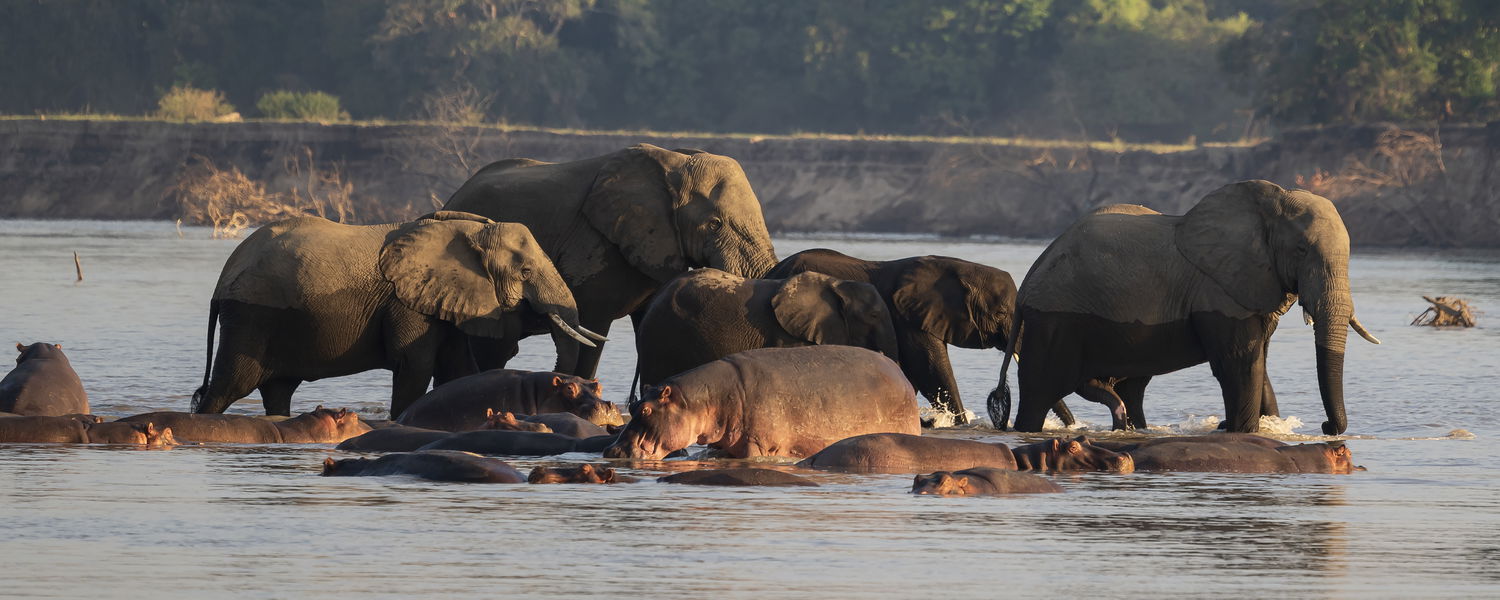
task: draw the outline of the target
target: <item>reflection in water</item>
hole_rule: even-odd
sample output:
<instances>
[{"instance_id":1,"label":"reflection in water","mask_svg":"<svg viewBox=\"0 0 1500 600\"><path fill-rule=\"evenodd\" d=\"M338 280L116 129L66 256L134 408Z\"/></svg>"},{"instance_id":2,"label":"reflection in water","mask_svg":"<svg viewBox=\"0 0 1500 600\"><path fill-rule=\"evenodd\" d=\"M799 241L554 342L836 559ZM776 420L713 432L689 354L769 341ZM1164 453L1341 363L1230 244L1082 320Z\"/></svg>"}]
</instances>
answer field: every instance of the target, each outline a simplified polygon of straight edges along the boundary
<instances>
[{"instance_id":1,"label":"reflection in water","mask_svg":"<svg viewBox=\"0 0 1500 600\"><path fill-rule=\"evenodd\" d=\"M499 595L727 597L827 597L1004 596L1037 589L1068 596L1500 596L1500 551L1492 532L1500 527L1500 498L1492 468L1500 415L1484 392L1500 363L1500 329L1439 332L1406 326L1425 291L1467 295L1481 305L1500 305L1500 265L1492 256L1356 255L1350 265L1360 317L1387 345L1350 345L1345 377L1354 459L1372 471L1350 475L1098 474L1054 476L1068 494L987 498L911 496L911 476L815 473L760 461L750 466L789 470L817 481L821 488L716 488L655 484L654 477L684 469L725 466L719 461L621 461L611 465L645 482L613 485L463 485L399 477L319 477L322 458L352 456L325 446L190 445L166 451L48 445L0 445L0 553L7 561L5 596L74 596L105 589L112 595L360 598ZM170 223L0 222L0 260L8 280L0 289L0 339L63 342L99 413L118 415L184 407L202 377L207 298L234 241L213 240L194 227L179 241ZM783 254L826 245L877 260L932 253L971 258L1021 275L1043 245L798 238L776 241ZM1311 332L1288 318L1273 340L1270 367L1285 415L1312 424L1297 431L1315 434L1322 418L1312 363ZM1153 424L1193 426L1222 408L1217 385L1204 367L1154 379L1145 404ZM297 410L321 403L382 415L389 400L389 374L374 372L304 384L297 393ZM629 323L615 325L599 371L609 397L623 399L635 363ZM994 351L953 350L959 385L975 398L992 388L999 362ZM550 368L550 341L541 336L523 343L518 368ZM1042 438L968 427L940 434L1017 445ZM519 469L601 459L580 455L508 460ZM1109 421L1102 407L1073 399L1075 413L1096 425ZM70 254L78 249L90 266L88 281L73 286ZM232 410L252 414L260 405L253 397Z\"/></svg>"}]
</instances>

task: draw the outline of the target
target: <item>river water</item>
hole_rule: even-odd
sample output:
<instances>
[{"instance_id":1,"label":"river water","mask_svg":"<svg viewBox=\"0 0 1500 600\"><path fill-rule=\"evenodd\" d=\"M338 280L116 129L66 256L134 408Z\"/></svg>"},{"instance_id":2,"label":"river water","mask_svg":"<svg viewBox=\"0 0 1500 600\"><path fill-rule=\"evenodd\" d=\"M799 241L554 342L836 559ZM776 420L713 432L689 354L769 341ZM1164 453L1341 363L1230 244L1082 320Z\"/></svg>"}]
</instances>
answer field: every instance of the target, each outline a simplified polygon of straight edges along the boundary
<instances>
[{"instance_id":1,"label":"river water","mask_svg":"<svg viewBox=\"0 0 1500 600\"><path fill-rule=\"evenodd\" d=\"M910 496L910 476L809 474L822 488L702 488L652 483L610 486L444 485L405 478L322 478L317 473L331 446L191 446L162 451L40 445L0 445L0 558L7 566L0 595L12 597L301 597L546 596L907 598L922 595L989 597L1033 593L1066 596L1272 596L1468 597L1500 595L1500 478L1494 465L1500 422L1489 380L1500 368L1500 334L1491 327L1445 331L1407 326L1429 295L1465 296L1481 309L1500 306L1500 255L1357 250L1350 265L1356 312L1385 344L1375 347L1352 335L1345 369L1350 449L1367 471L1351 475L1099 474L1057 476L1067 494L998 498L939 498ZM0 221L0 342L60 342L84 382L96 414L119 415L183 409L203 375L208 297L235 240L213 240L207 230L153 222ZM1284 418L1266 424L1284 440L1316 439L1323 418L1313 371L1312 333L1293 312L1273 339L1269 368ZM775 240L780 254L826 246L875 260L931 253L957 256L1023 274L1045 244L900 238L797 238ZM1154 379L1144 406L1157 434L1207 431L1223 414L1217 386L1205 366ZM303 384L293 408L351 407L378 418L388 402L389 377L384 371ZM980 411L998 370L999 352L953 350L955 369L971 409ZM635 359L628 320L613 328L600 372L608 398L623 402ZM1110 420L1103 407L1070 397L1081 428L1104 436ZM545 370L552 364L548 339L528 339L513 366ZM940 433L1017 444L1033 438L979 428ZM686 464L644 463L627 472L648 477ZM519 467L589 459L567 456L511 461ZM261 409L253 397L231 409L251 415ZM72 252L81 256L85 280L75 283Z\"/></svg>"}]
</instances>

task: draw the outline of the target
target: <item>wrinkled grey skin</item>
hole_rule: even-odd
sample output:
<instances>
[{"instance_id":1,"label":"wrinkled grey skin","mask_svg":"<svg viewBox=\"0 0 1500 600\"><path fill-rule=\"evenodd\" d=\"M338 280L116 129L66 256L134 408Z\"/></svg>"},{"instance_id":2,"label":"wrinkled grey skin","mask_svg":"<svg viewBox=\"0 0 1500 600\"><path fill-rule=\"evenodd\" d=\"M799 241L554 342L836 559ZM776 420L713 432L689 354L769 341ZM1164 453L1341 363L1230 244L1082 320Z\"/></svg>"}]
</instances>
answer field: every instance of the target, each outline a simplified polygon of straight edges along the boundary
<instances>
[{"instance_id":1,"label":"wrinkled grey skin","mask_svg":"<svg viewBox=\"0 0 1500 600\"><path fill-rule=\"evenodd\" d=\"M70 414L86 414L90 412L87 395L78 376L58 344L38 343L28 345L16 344L18 354L16 367L0 380L0 411L29 416L60 416Z\"/></svg>"},{"instance_id":2,"label":"wrinkled grey skin","mask_svg":"<svg viewBox=\"0 0 1500 600\"><path fill-rule=\"evenodd\" d=\"M1349 236L1334 206L1326 199L1302 190L1288 191L1266 181L1244 181L1217 189L1182 217L1128 211L1088 215L1060 235L1034 264L1020 291L1016 324L1023 361L1019 362L1020 401L1015 428L1038 432L1047 409L1091 379L1148 377L1208 362L1220 384L1230 431L1257 431L1266 393L1265 347L1280 315L1299 301L1314 324L1319 387L1327 417L1322 431L1334 436L1347 428L1342 389L1343 360L1348 327L1374 342L1354 317L1348 278ZM991 418L1002 424L1010 409L1003 385ZM1009 359L1000 370L1002 384Z\"/></svg>"},{"instance_id":3,"label":"wrinkled grey skin","mask_svg":"<svg viewBox=\"0 0 1500 600\"><path fill-rule=\"evenodd\" d=\"M968 421L948 356L947 345L973 349L1006 348L1015 304L1016 286L1009 272L957 258L942 256L924 256L885 261L864 260L827 249L809 249L783 259L765 276L776 280L807 272L817 272L848 281L866 282L875 286L890 312L895 329L900 365L915 389L937 408L953 413L960 425Z\"/></svg>"},{"instance_id":4,"label":"wrinkled grey skin","mask_svg":"<svg viewBox=\"0 0 1500 600\"><path fill-rule=\"evenodd\" d=\"M407 223L351 227L315 217L294 218L266 225L244 240L227 260L210 303L208 346L212 354L215 321L223 337L205 372L205 384L194 394L193 413L220 413L253 390L260 389L267 415L289 415L292 392L303 382L385 368L393 373L391 414L396 417L436 379L437 385L478 371L465 334L499 339L513 331L514 313L523 309L559 317L553 331L560 363L573 364L579 349L578 318L573 296L524 225L499 223L467 213L437 212Z\"/></svg>"},{"instance_id":5,"label":"wrinkled grey skin","mask_svg":"<svg viewBox=\"0 0 1500 600\"><path fill-rule=\"evenodd\" d=\"M584 327L605 335L613 321L639 310L659 286L692 267L710 267L747 277L759 277L775 264L776 258L758 200L739 164L733 159L696 150L672 151L643 143L603 156L565 163L546 163L529 159L505 159L478 170L448 201L444 209L467 211L528 226L578 299L579 318ZM584 348L575 365L559 364L557 370L593 378L601 348ZM485 344L492 360L500 361L485 368L501 367L516 352L514 342Z\"/></svg>"},{"instance_id":6,"label":"wrinkled grey skin","mask_svg":"<svg viewBox=\"0 0 1500 600\"><path fill-rule=\"evenodd\" d=\"M636 342L641 383L652 386L671 376L737 352L759 348L836 344L868 348L897 360L896 335L887 309L876 288L866 283L841 280L817 273L799 274L786 279L747 279L715 269L701 269L682 275L664 286L648 305L637 329Z\"/></svg>"}]
</instances>

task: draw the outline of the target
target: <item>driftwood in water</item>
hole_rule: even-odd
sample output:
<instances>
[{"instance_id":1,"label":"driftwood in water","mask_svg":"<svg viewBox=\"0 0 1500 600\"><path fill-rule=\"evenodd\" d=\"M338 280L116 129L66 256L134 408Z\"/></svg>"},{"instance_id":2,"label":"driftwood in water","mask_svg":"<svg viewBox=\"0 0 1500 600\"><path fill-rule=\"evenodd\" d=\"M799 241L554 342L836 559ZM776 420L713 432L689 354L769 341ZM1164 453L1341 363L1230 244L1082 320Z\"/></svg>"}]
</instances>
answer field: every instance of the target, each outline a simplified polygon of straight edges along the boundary
<instances>
[{"instance_id":1,"label":"driftwood in water","mask_svg":"<svg viewBox=\"0 0 1500 600\"><path fill-rule=\"evenodd\" d=\"M1441 296L1435 298L1427 296L1422 297L1432 305L1427 310L1420 314L1412 321L1411 325L1443 327L1475 327L1475 312L1471 308L1466 300Z\"/></svg>"}]
</instances>

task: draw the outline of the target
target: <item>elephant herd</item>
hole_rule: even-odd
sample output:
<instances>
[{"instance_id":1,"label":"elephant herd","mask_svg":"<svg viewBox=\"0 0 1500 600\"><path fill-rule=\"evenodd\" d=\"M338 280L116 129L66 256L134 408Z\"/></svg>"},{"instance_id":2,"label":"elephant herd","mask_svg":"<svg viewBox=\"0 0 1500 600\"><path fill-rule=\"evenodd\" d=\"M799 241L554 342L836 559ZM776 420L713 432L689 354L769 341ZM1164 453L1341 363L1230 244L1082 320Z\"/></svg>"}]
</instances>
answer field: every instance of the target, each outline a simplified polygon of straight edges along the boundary
<instances>
[{"instance_id":1,"label":"elephant herd","mask_svg":"<svg viewBox=\"0 0 1500 600\"><path fill-rule=\"evenodd\" d=\"M246 238L227 259L210 300L205 375L187 412L132 417L178 441L366 441L416 453L326 463L324 475L413 473L464 481L524 482L517 474L468 453L457 437L484 438L481 448L523 449L545 434L569 439L545 447L601 452L609 458L657 459L696 444L735 458L770 455L803 458L805 466L849 467L821 454L833 451L866 463L912 453L908 439L852 450L839 445L873 436L922 437L914 397L919 394L963 424L969 419L949 362L947 346L998 349L999 386L987 398L993 426L1008 428L1012 402L1005 372L1017 360L1020 397L1014 427L1038 432L1049 409L1073 422L1062 399L1071 392L1109 407L1115 429L1145 428L1142 400L1150 377L1207 362L1221 385L1228 430L1249 434L1278 407L1265 367L1268 340L1280 317L1298 302L1315 328L1318 382L1330 436L1346 431L1341 381L1347 327L1378 344L1355 317L1348 279L1349 237L1333 204L1323 197L1257 180L1229 184L1211 193L1184 216L1167 216L1137 205L1105 206L1082 218L1057 238L1034 263L1019 290L1009 272L957 258L928 256L874 262L819 248L777 260L756 194L736 160L695 149L669 150L642 143L601 157L561 163L509 158L481 168L438 211L405 223L355 227L306 216L267 224ZM919 493L1051 490L991 470L1139 469L1142 459L1081 439L1010 449L1002 445L922 447L903 469L938 468L914 484ZM218 415L257 389L267 415L291 417L291 398L301 382L374 370L392 371L391 426L373 429L350 414L323 409L284 421ZM58 347L33 343L0 385L0 411L94 426L77 380ZM1349 472L1347 448L1321 445L1319 468L1307 468L1252 440L1211 436L1180 442L1175 459L1148 456L1147 465L1241 465L1226 470ZM636 330L638 388L633 381L629 423L599 397L595 371L612 322L628 315ZM550 334L558 356L552 373L505 371L523 337ZM520 425L548 412L607 428L574 437ZM592 467L532 474L533 482L622 480L608 468ZM28 426L0 418L0 441L88 441L12 433ZM768 481L780 478L743 469L704 480ZM968 462L941 459L976 453L997 458Z\"/></svg>"}]
</instances>

